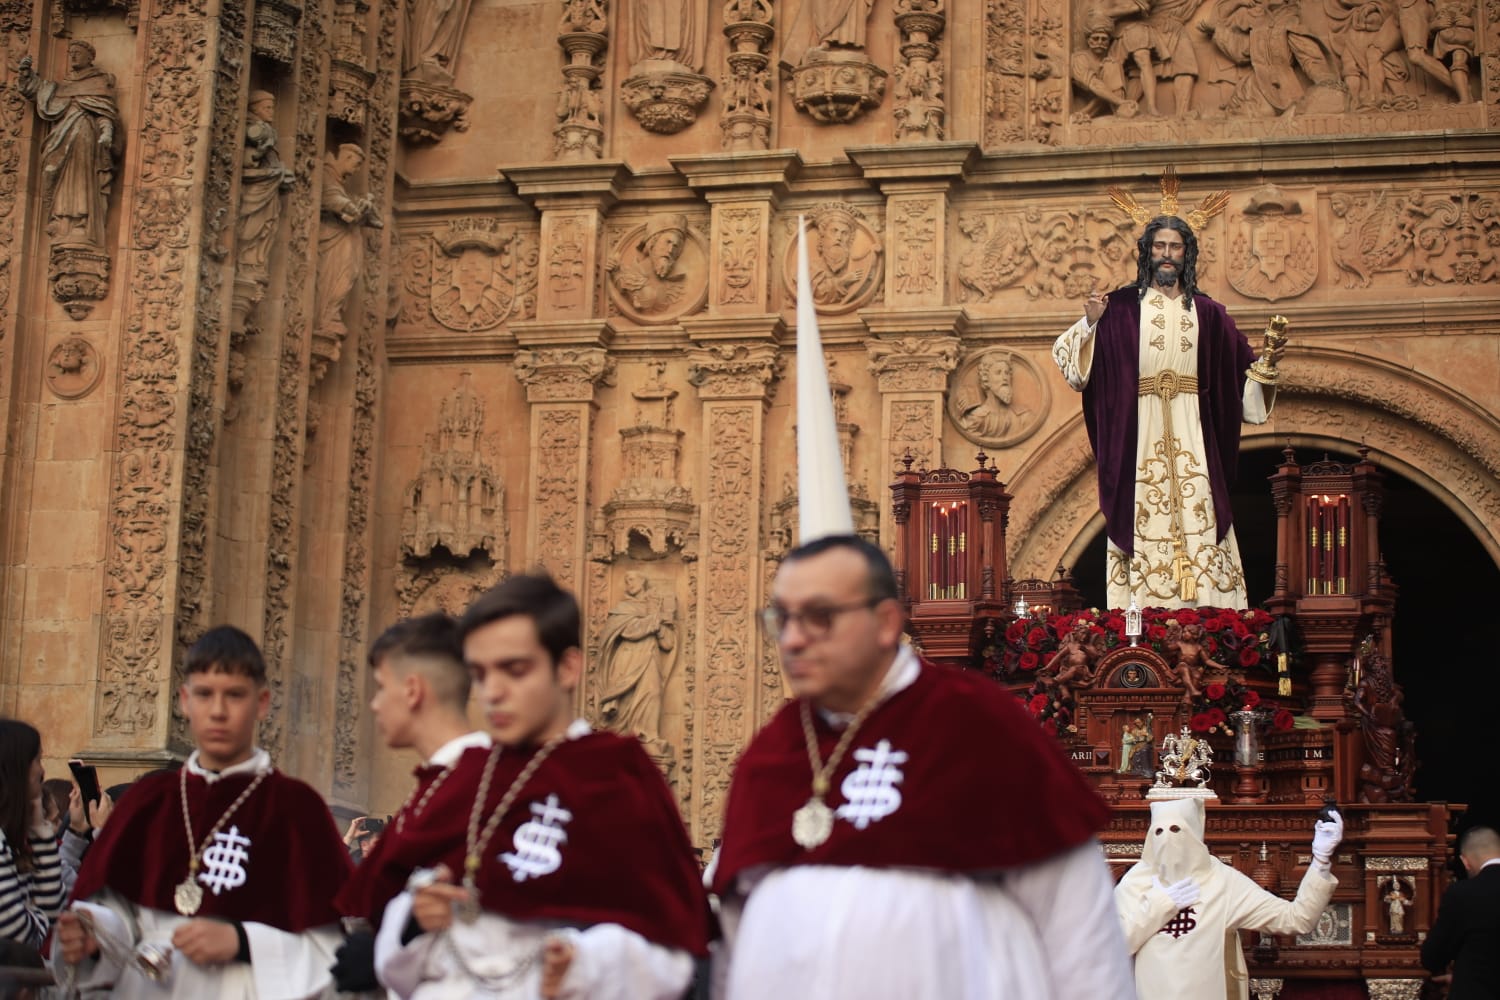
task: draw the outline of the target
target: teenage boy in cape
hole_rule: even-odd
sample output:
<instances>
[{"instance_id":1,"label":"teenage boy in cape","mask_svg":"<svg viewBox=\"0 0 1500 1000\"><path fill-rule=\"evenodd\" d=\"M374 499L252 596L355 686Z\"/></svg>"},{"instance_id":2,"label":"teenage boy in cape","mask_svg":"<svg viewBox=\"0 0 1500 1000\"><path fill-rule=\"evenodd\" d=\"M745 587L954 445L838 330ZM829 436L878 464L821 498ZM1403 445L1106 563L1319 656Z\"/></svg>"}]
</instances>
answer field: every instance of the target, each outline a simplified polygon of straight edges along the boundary
<instances>
[{"instance_id":1,"label":"teenage boy in cape","mask_svg":"<svg viewBox=\"0 0 1500 1000\"><path fill-rule=\"evenodd\" d=\"M196 747L180 772L151 774L131 787L86 855L75 886L71 908L59 917L51 962L57 980L84 993L124 998L219 998L223 1000L285 1000L332 995L329 968L338 937L333 899L350 872L350 861L324 800L311 787L275 769L266 751L256 746L256 729L271 707L265 664L256 643L241 630L224 625L208 631L187 653L179 699Z\"/></svg>"},{"instance_id":2,"label":"teenage boy in cape","mask_svg":"<svg viewBox=\"0 0 1500 1000\"><path fill-rule=\"evenodd\" d=\"M381 982L399 996L436 1000L484 995L495 1000L586 997L590 1000L678 1000L691 982L694 956L706 954L708 911L696 863L668 787L636 739L595 731L573 711L573 694L582 673L579 608L574 597L545 576L517 575L482 595L459 621L465 660L481 697L495 743L461 808L434 815L428 829L454 843L434 867L420 869L387 908L375 951Z\"/></svg>"},{"instance_id":3,"label":"teenage boy in cape","mask_svg":"<svg viewBox=\"0 0 1500 1000\"><path fill-rule=\"evenodd\" d=\"M335 900L339 911L355 926L340 949L333 975L341 991L376 990L373 929L379 927L387 903L403 890L413 870L434 865L457 844L453 824L431 820L467 809L492 743L487 733L473 731L466 716L471 684L456 621L444 613L435 613L398 622L377 637L368 655L376 690L369 704L378 734L389 748L415 750L421 757L412 790Z\"/></svg>"}]
</instances>

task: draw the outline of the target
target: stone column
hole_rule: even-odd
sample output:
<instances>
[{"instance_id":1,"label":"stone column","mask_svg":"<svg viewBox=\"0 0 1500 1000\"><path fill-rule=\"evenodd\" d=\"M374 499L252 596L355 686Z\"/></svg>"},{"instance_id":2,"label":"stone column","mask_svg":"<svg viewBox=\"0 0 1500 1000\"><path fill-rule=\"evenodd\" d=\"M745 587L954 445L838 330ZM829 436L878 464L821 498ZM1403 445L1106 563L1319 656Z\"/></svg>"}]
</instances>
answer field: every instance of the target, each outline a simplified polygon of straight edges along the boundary
<instances>
[{"instance_id":1,"label":"stone column","mask_svg":"<svg viewBox=\"0 0 1500 1000\"><path fill-rule=\"evenodd\" d=\"M701 591L696 605L698 648L686 653L697 658L698 670L688 688L692 706L690 814L694 844L709 845L719 834L734 761L757 728L757 706L767 685L754 683L762 658L757 613L763 602L759 529L762 519L765 415L780 368L775 329L764 326L756 339L718 339L746 329L721 328L717 335L701 327L690 332L695 346L690 355L689 379L698 389L702 407Z\"/></svg>"},{"instance_id":2,"label":"stone column","mask_svg":"<svg viewBox=\"0 0 1500 1000\"><path fill-rule=\"evenodd\" d=\"M960 353L960 336L969 321L964 309L921 312L892 313L867 311L864 316L874 338L867 346L872 374L876 375L881 398L881 440L887 443L885 470L889 478L909 451L919 468L937 468L945 465L942 453L943 406L948 377L957 364ZM894 525L890 513L890 491L880 490L881 544L888 549L894 544Z\"/></svg>"}]
</instances>

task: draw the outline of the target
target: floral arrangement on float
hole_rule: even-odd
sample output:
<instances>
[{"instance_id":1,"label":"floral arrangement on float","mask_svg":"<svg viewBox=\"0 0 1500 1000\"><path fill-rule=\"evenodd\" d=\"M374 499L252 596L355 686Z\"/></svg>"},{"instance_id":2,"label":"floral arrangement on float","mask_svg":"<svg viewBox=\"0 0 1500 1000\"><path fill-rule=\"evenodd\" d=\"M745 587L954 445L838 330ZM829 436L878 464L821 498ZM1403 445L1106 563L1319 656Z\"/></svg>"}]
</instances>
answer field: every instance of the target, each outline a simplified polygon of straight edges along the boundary
<instances>
[{"instance_id":1,"label":"floral arrangement on float","mask_svg":"<svg viewBox=\"0 0 1500 1000\"><path fill-rule=\"evenodd\" d=\"M1228 609L1202 608L1144 608L1138 645L1149 648L1171 661L1169 632L1175 627L1199 626L1203 629L1202 646L1207 658L1228 667L1229 676L1208 682L1192 702L1189 724L1195 733L1232 735L1232 718L1235 712L1254 711L1280 730L1294 726L1294 713L1267 701L1232 675L1236 672L1261 669L1271 676L1285 676L1285 667L1272 647L1273 616L1261 609ZM1044 670L1057 654L1065 637L1081 625L1090 643L1103 653L1130 642L1124 611L1092 608L1071 613L1036 617L1020 616L1009 625L999 646L990 650L989 666L998 677L1011 681L1022 680ZM1058 700L1046 677L1038 677L1024 698L1028 710L1047 733L1075 732L1072 698Z\"/></svg>"}]
</instances>

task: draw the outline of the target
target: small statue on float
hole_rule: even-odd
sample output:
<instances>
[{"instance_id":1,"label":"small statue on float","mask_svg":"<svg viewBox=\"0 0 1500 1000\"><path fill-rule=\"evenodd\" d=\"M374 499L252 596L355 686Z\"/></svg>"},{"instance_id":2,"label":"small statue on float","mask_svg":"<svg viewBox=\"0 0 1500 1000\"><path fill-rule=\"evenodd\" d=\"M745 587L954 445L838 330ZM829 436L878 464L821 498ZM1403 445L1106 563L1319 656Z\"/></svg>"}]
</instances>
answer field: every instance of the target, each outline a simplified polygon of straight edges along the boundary
<instances>
[{"instance_id":1,"label":"small statue on float","mask_svg":"<svg viewBox=\"0 0 1500 1000\"><path fill-rule=\"evenodd\" d=\"M1055 654L1039 673L1039 678L1049 691L1055 701L1062 704L1072 697L1073 691L1091 686L1096 680L1095 667L1106 651L1105 636L1091 634L1090 627L1086 621L1078 621L1061 641Z\"/></svg>"},{"instance_id":2,"label":"small statue on float","mask_svg":"<svg viewBox=\"0 0 1500 1000\"><path fill-rule=\"evenodd\" d=\"M1168 657L1175 657L1173 671L1184 689L1184 701L1189 702L1198 697L1208 683L1223 682L1230 677L1229 668L1211 658L1207 652L1207 632L1201 624L1173 625L1168 626L1165 642Z\"/></svg>"},{"instance_id":3,"label":"small statue on float","mask_svg":"<svg viewBox=\"0 0 1500 1000\"><path fill-rule=\"evenodd\" d=\"M1395 682L1390 660L1376 648L1372 637L1366 640L1356 661L1356 671L1359 675L1354 696L1354 706L1358 714L1365 747L1365 761L1360 768L1360 802L1374 803L1411 801L1414 793L1412 781L1416 765L1414 724L1404 716L1402 688Z\"/></svg>"},{"instance_id":4,"label":"small statue on float","mask_svg":"<svg viewBox=\"0 0 1500 1000\"><path fill-rule=\"evenodd\" d=\"M1313 860L1292 901L1282 899L1213 856L1205 842L1206 801L1217 797L1206 785L1210 755L1206 743L1184 730L1181 736L1169 736L1162 746L1162 770L1149 794L1151 813L1140 862L1127 871L1115 889L1116 911L1133 958L1137 993L1153 1000L1199 1000L1206 997L1249 997L1248 974L1237 931L1244 929L1279 934L1304 934L1314 927L1338 884L1331 872L1332 855L1342 838L1343 821L1336 810L1325 809L1316 823L1312 843Z\"/></svg>"}]
</instances>

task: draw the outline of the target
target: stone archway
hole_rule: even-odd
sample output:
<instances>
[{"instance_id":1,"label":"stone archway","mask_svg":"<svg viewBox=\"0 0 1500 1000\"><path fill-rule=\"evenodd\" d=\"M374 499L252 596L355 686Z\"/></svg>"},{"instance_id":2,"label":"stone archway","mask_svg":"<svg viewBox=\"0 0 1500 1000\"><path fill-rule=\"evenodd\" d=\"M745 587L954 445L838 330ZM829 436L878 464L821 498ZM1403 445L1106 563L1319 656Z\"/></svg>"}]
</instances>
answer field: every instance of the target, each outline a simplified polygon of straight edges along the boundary
<instances>
[{"instance_id":1,"label":"stone archway","mask_svg":"<svg viewBox=\"0 0 1500 1000\"><path fill-rule=\"evenodd\" d=\"M1302 347L1283 364L1286 382L1269 424L1245 428L1241 446L1271 445L1348 450L1363 443L1379 463L1423 486L1466 525L1496 564L1500 566L1500 415L1433 379L1392 362L1330 347ZM1080 412L1057 430L1018 468L1007 487L1013 496L1008 535L1010 572L1014 578L1051 577L1058 564L1071 566L1103 523L1098 509L1093 459Z\"/></svg>"}]
</instances>

